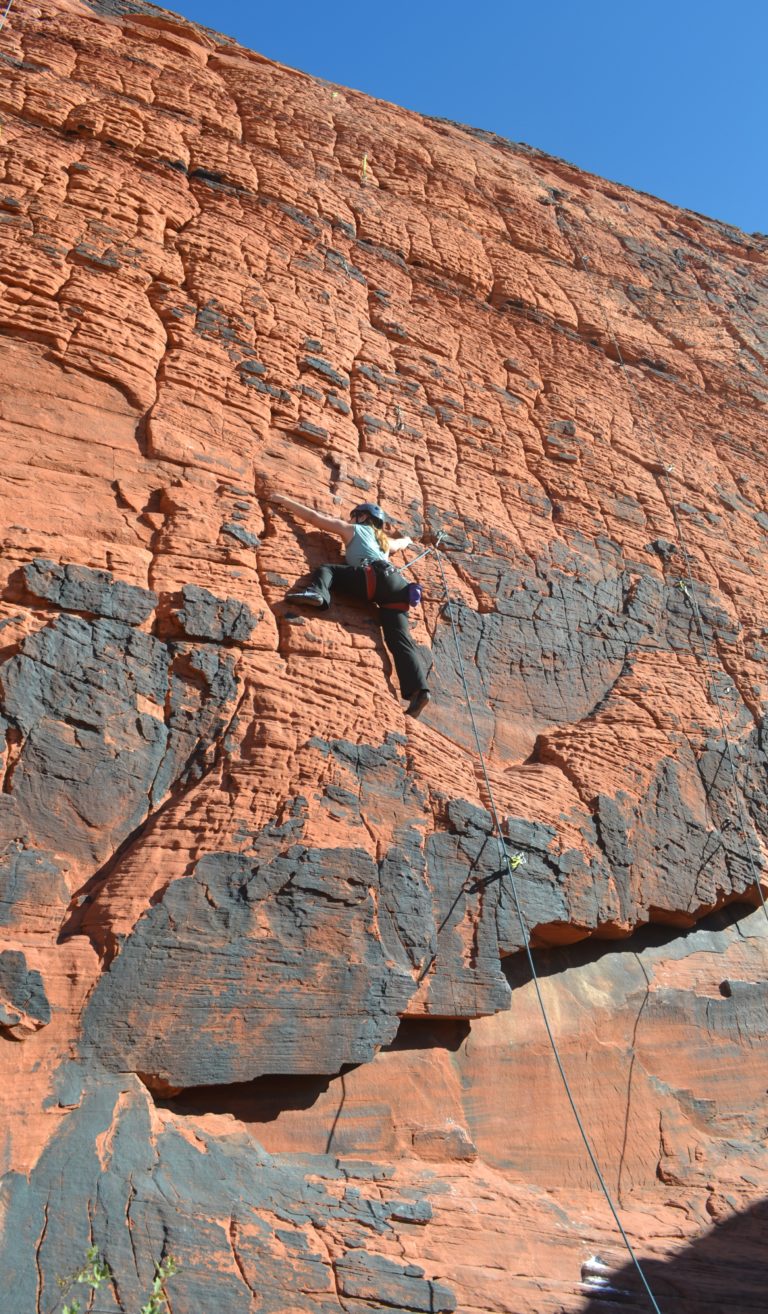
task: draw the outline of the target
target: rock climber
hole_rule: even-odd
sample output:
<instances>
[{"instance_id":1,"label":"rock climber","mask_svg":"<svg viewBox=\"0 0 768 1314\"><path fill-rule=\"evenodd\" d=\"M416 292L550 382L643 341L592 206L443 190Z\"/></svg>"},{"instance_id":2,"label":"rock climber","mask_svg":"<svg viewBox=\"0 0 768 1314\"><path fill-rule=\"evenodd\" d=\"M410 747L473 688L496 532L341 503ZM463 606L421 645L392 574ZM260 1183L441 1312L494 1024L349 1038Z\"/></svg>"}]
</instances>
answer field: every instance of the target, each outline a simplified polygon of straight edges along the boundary
<instances>
[{"instance_id":1,"label":"rock climber","mask_svg":"<svg viewBox=\"0 0 768 1314\"><path fill-rule=\"evenodd\" d=\"M406 714L415 717L423 711L430 697L422 661L410 632L407 611L411 601L413 587L389 561L390 553L407 548L413 541L408 537L389 539L384 531L386 516L379 505L366 502L353 508L350 521L323 514L287 496L271 492L271 500L310 525L340 538L345 546L346 564L323 564L315 570L307 587L295 588L287 593L286 601L325 610L330 606L332 592L375 603L385 643L392 656L403 699L408 700Z\"/></svg>"}]
</instances>

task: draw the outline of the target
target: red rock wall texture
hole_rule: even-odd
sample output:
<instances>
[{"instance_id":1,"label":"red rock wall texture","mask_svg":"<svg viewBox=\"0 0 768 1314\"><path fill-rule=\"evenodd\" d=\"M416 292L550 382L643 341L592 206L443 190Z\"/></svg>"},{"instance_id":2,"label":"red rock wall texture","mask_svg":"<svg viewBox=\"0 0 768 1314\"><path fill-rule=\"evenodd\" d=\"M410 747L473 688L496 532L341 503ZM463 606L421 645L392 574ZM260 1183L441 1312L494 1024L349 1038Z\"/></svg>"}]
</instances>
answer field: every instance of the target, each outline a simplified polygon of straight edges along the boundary
<instances>
[{"instance_id":1,"label":"red rock wall texture","mask_svg":"<svg viewBox=\"0 0 768 1314\"><path fill-rule=\"evenodd\" d=\"M0 38L0 392L2 521L0 1031L3 1066L3 1269L17 1314L53 1307L57 1281L96 1243L115 1272L103 1309L136 1310L163 1251L183 1264L171 1287L173 1312L437 1310L555 1314L606 1309L606 1281L626 1309L647 1309L567 1107L528 977L508 877L503 877L435 557L416 567L427 594L414 631L432 671L433 700L419 722L405 718L373 617L353 604L303 615L283 601L286 586L336 548L269 502L269 486L343 516L361 497L381 501L400 530L428 543L443 529L445 569L491 784L510 841L552 1025L608 1182L664 1312L764 1309L766 930L755 886L768 848L766 800L766 241L611 184L491 134L417 116L279 66L151 5L17 2Z\"/></svg>"}]
</instances>

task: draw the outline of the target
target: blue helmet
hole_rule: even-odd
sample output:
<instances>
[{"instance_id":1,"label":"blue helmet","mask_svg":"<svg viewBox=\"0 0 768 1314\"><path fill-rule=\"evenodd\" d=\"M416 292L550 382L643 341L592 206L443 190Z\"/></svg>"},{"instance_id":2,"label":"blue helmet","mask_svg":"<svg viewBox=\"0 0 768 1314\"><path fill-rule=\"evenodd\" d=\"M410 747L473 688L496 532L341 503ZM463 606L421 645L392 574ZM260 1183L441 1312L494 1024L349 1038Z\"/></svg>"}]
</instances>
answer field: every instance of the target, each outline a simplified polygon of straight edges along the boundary
<instances>
[{"instance_id":1,"label":"blue helmet","mask_svg":"<svg viewBox=\"0 0 768 1314\"><path fill-rule=\"evenodd\" d=\"M373 503L367 502L354 507L351 513L351 519L354 521L364 517L370 518L380 528L384 527L386 520L385 514L380 506Z\"/></svg>"}]
</instances>

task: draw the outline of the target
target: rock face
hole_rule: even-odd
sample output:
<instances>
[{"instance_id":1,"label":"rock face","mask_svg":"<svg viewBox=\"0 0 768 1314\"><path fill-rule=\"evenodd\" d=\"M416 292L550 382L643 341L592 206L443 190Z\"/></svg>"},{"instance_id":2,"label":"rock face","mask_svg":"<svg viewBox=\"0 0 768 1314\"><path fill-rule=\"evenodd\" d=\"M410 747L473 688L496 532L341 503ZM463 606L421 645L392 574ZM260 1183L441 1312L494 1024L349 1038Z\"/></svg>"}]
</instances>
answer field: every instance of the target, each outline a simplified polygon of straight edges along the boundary
<instances>
[{"instance_id":1,"label":"rock face","mask_svg":"<svg viewBox=\"0 0 768 1314\"><path fill-rule=\"evenodd\" d=\"M168 1287L174 1314L475 1310L480 1314L586 1314L608 1306L649 1310L568 1109L522 949L530 938L552 1031L605 1179L662 1309L701 1313L763 1311L768 917L760 901L768 851L766 770L768 474L764 439L768 242L603 181L493 134L417 116L282 67L141 0L47 0L13 9L0 36L0 390L2 541L0 568L0 983L2 1268L21 1314L56 1308L58 1285L94 1243L113 1269L98 1308L134 1314L164 1254L182 1265ZM432 700L419 721L405 718L373 614L351 603L305 614L283 601L286 588L338 548L271 502L274 490L343 517L361 499L381 501L397 530L439 547L415 566L426 597L411 623L431 674Z\"/></svg>"}]
</instances>

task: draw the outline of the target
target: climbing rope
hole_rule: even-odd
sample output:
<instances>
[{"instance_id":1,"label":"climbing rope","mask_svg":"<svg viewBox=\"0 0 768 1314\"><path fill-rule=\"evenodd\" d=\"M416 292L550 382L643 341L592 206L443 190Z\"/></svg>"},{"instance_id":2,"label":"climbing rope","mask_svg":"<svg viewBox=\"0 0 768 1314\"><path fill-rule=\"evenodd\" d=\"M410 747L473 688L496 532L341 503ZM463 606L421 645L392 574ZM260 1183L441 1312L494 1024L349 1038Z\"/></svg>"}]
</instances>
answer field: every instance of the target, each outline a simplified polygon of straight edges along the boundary
<instances>
[{"instance_id":1,"label":"climbing rope","mask_svg":"<svg viewBox=\"0 0 768 1314\"><path fill-rule=\"evenodd\" d=\"M556 1043L543 997L514 873L526 861L523 853L510 854L507 849L486 764L470 694L458 631L440 549L441 533L436 543L408 562L405 570L432 552L438 564L457 657L457 664L488 799L503 871L507 874L540 1012L565 1092L585 1148L614 1221L655 1313L662 1313L625 1230L601 1170L579 1111ZM667 481L667 502L673 518L680 548L685 562L686 578L679 579L676 584L691 605L710 677L708 693L716 706L727 757L730 764L739 819L753 881L766 917L768 913L748 837L749 826L740 789L731 741L725 719L717 679L721 672L728 678L727 671L713 662L694 583L691 557L669 480L672 468L665 465L655 431L648 422L646 407L630 375L608 317L604 314L608 335L613 344L618 362L637 402L647 430L651 436L656 453L659 472ZM586 273L590 263L582 254L561 206L556 209L569 230L575 256Z\"/></svg>"},{"instance_id":2,"label":"climbing rope","mask_svg":"<svg viewBox=\"0 0 768 1314\"><path fill-rule=\"evenodd\" d=\"M0 31L1 31L10 12L13 4L13 0L7 0L5 8L0 18Z\"/></svg>"},{"instance_id":3,"label":"climbing rope","mask_svg":"<svg viewBox=\"0 0 768 1314\"><path fill-rule=\"evenodd\" d=\"M562 1083L584 1145L604 1196L623 1241L656 1314L662 1313L624 1228L601 1170L577 1106L554 1036L543 997L514 873L526 861L522 853L511 855L507 849L491 784L469 690L454 611L443 564L443 554L436 545L430 549L438 562L457 658L457 662L478 756L489 801L494 831L498 844L501 863L509 878L510 888L540 1011Z\"/></svg>"},{"instance_id":4,"label":"climbing rope","mask_svg":"<svg viewBox=\"0 0 768 1314\"><path fill-rule=\"evenodd\" d=\"M690 603L701 642L709 678L708 694L716 707L727 758L731 768L734 795L751 875L763 911L768 921L768 910L748 836L750 824L746 814L743 797L738 785L738 775L730 736L727 727L717 680L720 670L729 678L722 664L718 667L713 661L696 592L691 555L689 551L683 526L676 504L670 478L672 467L665 463L655 430L649 422L647 409L626 365L618 342L606 313L604 312L606 330L613 344L618 362L639 409L646 431L650 435L657 458L659 478L666 481L666 501L672 516L686 570L686 578L677 581L677 585ZM575 256L585 273L590 269L589 260L582 252L574 234L574 230L562 207L558 205L557 213L567 230Z\"/></svg>"}]
</instances>

